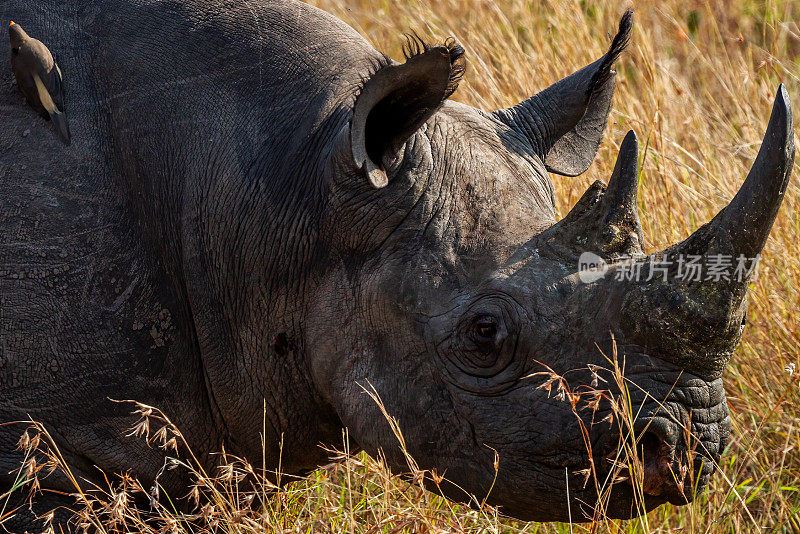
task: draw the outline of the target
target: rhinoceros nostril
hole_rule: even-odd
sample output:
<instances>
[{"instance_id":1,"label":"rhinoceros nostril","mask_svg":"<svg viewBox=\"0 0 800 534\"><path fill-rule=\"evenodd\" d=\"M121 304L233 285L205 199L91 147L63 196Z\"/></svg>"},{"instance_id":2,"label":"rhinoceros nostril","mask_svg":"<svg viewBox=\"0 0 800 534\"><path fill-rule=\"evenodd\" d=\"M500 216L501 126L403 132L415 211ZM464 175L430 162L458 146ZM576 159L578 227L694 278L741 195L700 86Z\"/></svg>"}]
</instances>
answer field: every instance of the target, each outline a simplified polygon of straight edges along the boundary
<instances>
[{"instance_id":1,"label":"rhinoceros nostril","mask_svg":"<svg viewBox=\"0 0 800 534\"><path fill-rule=\"evenodd\" d=\"M656 496L674 493L679 483L671 468L672 460L672 448L657 432L648 431L641 435L637 444L637 454L642 473L642 490L645 494Z\"/></svg>"},{"instance_id":2,"label":"rhinoceros nostril","mask_svg":"<svg viewBox=\"0 0 800 534\"><path fill-rule=\"evenodd\" d=\"M647 486L652 486L651 481L653 475L657 473L659 469L659 461L662 455L661 452L662 441L652 432L647 432L641 437L637 447L638 458L643 468L644 476L645 493L658 494L647 490ZM650 488L655 490L656 488Z\"/></svg>"}]
</instances>

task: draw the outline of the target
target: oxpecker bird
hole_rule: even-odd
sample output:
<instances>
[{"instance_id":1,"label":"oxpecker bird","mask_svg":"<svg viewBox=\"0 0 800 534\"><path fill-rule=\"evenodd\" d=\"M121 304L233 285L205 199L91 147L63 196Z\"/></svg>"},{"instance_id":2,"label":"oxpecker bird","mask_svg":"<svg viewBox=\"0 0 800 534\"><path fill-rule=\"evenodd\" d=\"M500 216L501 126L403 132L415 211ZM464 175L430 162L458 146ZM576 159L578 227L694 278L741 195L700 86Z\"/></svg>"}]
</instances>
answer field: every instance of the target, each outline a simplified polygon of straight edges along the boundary
<instances>
[{"instance_id":1,"label":"oxpecker bird","mask_svg":"<svg viewBox=\"0 0 800 534\"><path fill-rule=\"evenodd\" d=\"M68 123L64 110L64 100L62 80L62 74L49 49L40 41L29 36L20 25L11 20L9 28L11 51L11 66L19 87L26 99L28 104L46 120L52 120L55 125L59 135L66 145L70 144L71 137Z\"/></svg>"}]
</instances>

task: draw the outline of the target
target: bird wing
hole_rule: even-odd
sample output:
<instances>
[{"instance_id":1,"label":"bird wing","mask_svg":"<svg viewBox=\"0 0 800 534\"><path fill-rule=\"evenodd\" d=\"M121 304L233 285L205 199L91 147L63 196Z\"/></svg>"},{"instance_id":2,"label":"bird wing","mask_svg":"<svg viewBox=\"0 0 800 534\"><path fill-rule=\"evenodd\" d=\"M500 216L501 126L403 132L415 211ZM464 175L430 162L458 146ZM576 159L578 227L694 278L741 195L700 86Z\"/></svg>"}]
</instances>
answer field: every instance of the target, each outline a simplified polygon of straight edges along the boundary
<instances>
[{"instance_id":1,"label":"bird wing","mask_svg":"<svg viewBox=\"0 0 800 534\"><path fill-rule=\"evenodd\" d=\"M49 72L47 88L52 99L59 111L64 112L64 91L62 74L58 64L54 60L53 69Z\"/></svg>"},{"instance_id":2,"label":"bird wing","mask_svg":"<svg viewBox=\"0 0 800 534\"><path fill-rule=\"evenodd\" d=\"M59 134L64 143L69 147L71 140L71 136L69 126L66 117L63 112L57 108L48 90L38 75L34 74L33 78L36 86L37 92L44 108L46 109L51 119L56 126Z\"/></svg>"},{"instance_id":3,"label":"bird wing","mask_svg":"<svg viewBox=\"0 0 800 534\"><path fill-rule=\"evenodd\" d=\"M42 105L51 117L60 112L52 98L48 89L38 74L34 74L33 77L39 99Z\"/></svg>"},{"instance_id":4,"label":"bird wing","mask_svg":"<svg viewBox=\"0 0 800 534\"><path fill-rule=\"evenodd\" d=\"M20 51L19 57L28 65L31 71L37 74L47 90L55 106L58 111L63 111L64 107L63 86L62 73L52 53L44 43L35 39L30 39Z\"/></svg>"}]
</instances>

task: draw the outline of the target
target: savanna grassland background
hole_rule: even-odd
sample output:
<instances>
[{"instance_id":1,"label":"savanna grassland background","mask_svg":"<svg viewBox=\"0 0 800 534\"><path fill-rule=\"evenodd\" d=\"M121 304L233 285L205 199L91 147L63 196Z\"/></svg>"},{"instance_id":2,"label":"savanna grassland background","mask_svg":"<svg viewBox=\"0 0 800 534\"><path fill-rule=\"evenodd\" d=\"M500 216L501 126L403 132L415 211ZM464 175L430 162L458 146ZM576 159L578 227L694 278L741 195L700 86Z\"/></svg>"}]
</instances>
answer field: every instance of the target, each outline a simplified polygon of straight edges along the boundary
<instances>
[{"instance_id":1,"label":"savanna grassland background","mask_svg":"<svg viewBox=\"0 0 800 534\"><path fill-rule=\"evenodd\" d=\"M390 56L401 59L402 33L414 30L431 42L453 36L467 49L468 71L454 99L488 110L510 106L603 55L625 7L636 8L633 42L618 64L618 87L608 129L596 161L585 175L574 179L554 176L559 212L564 215L593 180L610 177L620 142L630 128L639 134L641 171L639 205L648 253L682 239L716 214L737 192L759 148L779 82L785 83L800 121L800 0L639 0L633 3L614 0L311 0L316 5L342 18ZM255 494L239 489L238 481L259 471L235 460L218 473L205 473L187 457L185 467L196 470L199 482L195 492L211 499L193 516L180 516L166 504L149 513L158 519L145 524L145 514L130 507L130 495L139 491L135 479L110 477L112 488L86 498L81 520L108 532L350 532L354 533L443 532L539 533L552 532L800 532L800 369L800 322L800 170L795 163L794 175L749 295L748 327L725 378L733 425L732 441L708 490L690 506L665 506L637 520L599 522L585 525L525 524L500 517L494 509L471 510L424 491L412 480L390 474L379 459L349 454L343 439L341 460L279 490L262 478ZM166 446L181 435L158 420L158 413L142 409L151 420L151 437Z\"/></svg>"}]
</instances>

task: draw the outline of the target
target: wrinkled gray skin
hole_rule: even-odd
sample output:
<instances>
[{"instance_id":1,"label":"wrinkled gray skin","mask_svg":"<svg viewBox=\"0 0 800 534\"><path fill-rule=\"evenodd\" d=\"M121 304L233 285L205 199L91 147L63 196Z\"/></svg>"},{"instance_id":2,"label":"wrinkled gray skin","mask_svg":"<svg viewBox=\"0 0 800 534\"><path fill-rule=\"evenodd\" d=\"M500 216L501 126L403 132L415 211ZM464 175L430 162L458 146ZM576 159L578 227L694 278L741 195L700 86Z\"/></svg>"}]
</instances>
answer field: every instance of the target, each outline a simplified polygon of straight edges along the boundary
<instances>
[{"instance_id":1,"label":"wrinkled gray skin","mask_svg":"<svg viewBox=\"0 0 800 534\"><path fill-rule=\"evenodd\" d=\"M611 65L624 45L625 27L606 58L514 108L488 113L446 100L458 80L461 50L454 45L420 50L405 64L389 62L352 29L328 14L295 1L150 1L4 0L0 20L14 19L47 44L62 64L73 129L73 146L65 148L23 102L8 74L0 79L0 418L4 422L33 418L46 424L76 474L97 481L97 465L107 473L132 469L149 484L164 464L162 453L122 434L132 425L131 406L107 399L133 399L161 407L184 432L196 452L210 465L221 448L261 464L261 426L266 427L266 466L277 468L281 436L284 472L303 473L328 460L319 444L340 445L343 426L357 445L373 454L382 449L395 469L407 468L388 425L364 389L373 387L403 430L409 451L423 468L433 469L481 500L494 484L488 501L520 519L581 520L591 514L598 490L581 472L591 464L580 426L585 425L601 484L620 435L604 401L594 413L538 388L546 365L564 376L572 391L585 391L593 381L587 364L609 367L612 335L626 367L645 464L646 508L693 499L677 472L688 445L678 422L691 426L694 468L685 475L703 489L728 437L730 424L720 375L740 338L746 306L744 283L617 282L612 275L586 285L577 276L577 258L585 249L601 254L615 271L627 262L646 262L636 208L636 141L629 135L610 185L594 184L566 219L556 223L553 187L547 172L578 175L590 165L602 135L613 92ZM669 252L758 254L785 192L793 154L789 103L781 87L761 155L738 197L711 223ZM24 425L0 426L0 488L22 458L13 450ZM613 517L635 516L631 487L615 483L606 512ZM167 471L159 480L173 496L186 492L180 471ZM35 505L38 512L69 502L46 492ZM6 526L13 531L37 528L30 514ZM70 492L67 482L53 475L44 487ZM444 483L445 494L462 501L466 494ZM494 450L500 458L495 482Z\"/></svg>"}]
</instances>

